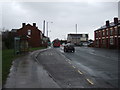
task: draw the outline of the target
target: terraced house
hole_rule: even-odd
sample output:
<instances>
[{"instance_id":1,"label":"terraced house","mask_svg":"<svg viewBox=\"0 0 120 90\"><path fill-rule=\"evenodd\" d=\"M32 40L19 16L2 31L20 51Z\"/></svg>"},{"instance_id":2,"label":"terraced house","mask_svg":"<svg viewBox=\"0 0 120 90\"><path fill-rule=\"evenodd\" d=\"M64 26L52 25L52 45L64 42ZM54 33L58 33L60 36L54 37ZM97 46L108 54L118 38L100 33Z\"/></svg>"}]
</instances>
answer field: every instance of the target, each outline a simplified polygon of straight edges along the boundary
<instances>
[{"instance_id":1,"label":"terraced house","mask_svg":"<svg viewBox=\"0 0 120 90\"><path fill-rule=\"evenodd\" d=\"M109 20L106 21L106 25L105 25L94 31L95 46L95 47L102 48L117 48L115 49L119 48L120 50L120 19L119 21L117 17L115 17L113 22L109 22Z\"/></svg>"}]
</instances>

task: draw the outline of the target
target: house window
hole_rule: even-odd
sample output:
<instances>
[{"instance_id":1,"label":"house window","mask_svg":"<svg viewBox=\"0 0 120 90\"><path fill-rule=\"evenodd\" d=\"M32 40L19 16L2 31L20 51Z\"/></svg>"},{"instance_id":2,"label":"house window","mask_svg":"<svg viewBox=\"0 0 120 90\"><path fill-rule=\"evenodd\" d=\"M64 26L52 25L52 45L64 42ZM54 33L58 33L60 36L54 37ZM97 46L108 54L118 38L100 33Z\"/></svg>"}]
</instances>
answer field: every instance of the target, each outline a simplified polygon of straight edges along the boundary
<instances>
[{"instance_id":1,"label":"house window","mask_svg":"<svg viewBox=\"0 0 120 90\"><path fill-rule=\"evenodd\" d=\"M110 38L110 45L113 45L113 38Z\"/></svg>"},{"instance_id":2,"label":"house window","mask_svg":"<svg viewBox=\"0 0 120 90\"><path fill-rule=\"evenodd\" d=\"M98 32L96 32L96 37L98 37Z\"/></svg>"},{"instance_id":3,"label":"house window","mask_svg":"<svg viewBox=\"0 0 120 90\"><path fill-rule=\"evenodd\" d=\"M99 30L99 37L101 37L101 32Z\"/></svg>"},{"instance_id":4,"label":"house window","mask_svg":"<svg viewBox=\"0 0 120 90\"><path fill-rule=\"evenodd\" d=\"M83 33L82 37L86 37L85 33L84 35Z\"/></svg>"},{"instance_id":5,"label":"house window","mask_svg":"<svg viewBox=\"0 0 120 90\"><path fill-rule=\"evenodd\" d=\"M102 44L105 44L105 39L102 39Z\"/></svg>"},{"instance_id":6,"label":"house window","mask_svg":"<svg viewBox=\"0 0 120 90\"><path fill-rule=\"evenodd\" d=\"M105 32L103 30L102 32L102 36L105 36Z\"/></svg>"},{"instance_id":7,"label":"house window","mask_svg":"<svg viewBox=\"0 0 120 90\"><path fill-rule=\"evenodd\" d=\"M31 35L31 30L28 30L28 35Z\"/></svg>"},{"instance_id":8,"label":"house window","mask_svg":"<svg viewBox=\"0 0 120 90\"><path fill-rule=\"evenodd\" d=\"M96 45L100 44L99 43L99 40L96 40Z\"/></svg>"},{"instance_id":9,"label":"house window","mask_svg":"<svg viewBox=\"0 0 120 90\"><path fill-rule=\"evenodd\" d=\"M106 35L108 35L108 30L106 30Z\"/></svg>"},{"instance_id":10,"label":"house window","mask_svg":"<svg viewBox=\"0 0 120 90\"><path fill-rule=\"evenodd\" d=\"M118 27L118 33L120 36L120 27Z\"/></svg>"},{"instance_id":11,"label":"house window","mask_svg":"<svg viewBox=\"0 0 120 90\"><path fill-rule=\"evenodd\" d=\"M110 31L110 35L113 35L113 29L111 27Z\"/></svg>"},{"instance_id":12,"label":"house window","mask_svg":"<svg viewBox=\"0 0 120 90\"><path fill-rule=\"evenodd\" d=\"M115 33L117 36L118 31L117 27L115 27Z\"/></svg>"}]
</instances>

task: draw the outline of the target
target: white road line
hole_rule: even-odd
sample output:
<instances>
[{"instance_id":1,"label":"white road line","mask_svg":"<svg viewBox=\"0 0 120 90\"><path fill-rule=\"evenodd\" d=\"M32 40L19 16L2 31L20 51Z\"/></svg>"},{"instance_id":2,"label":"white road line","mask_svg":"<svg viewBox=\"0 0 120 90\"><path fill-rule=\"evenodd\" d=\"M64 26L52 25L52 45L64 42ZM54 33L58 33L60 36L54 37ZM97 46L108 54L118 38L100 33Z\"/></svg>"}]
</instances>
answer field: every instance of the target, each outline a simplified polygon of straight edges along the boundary
<instances>
[{"instance_id":1,"label":"white road line","mask_svg":"<svg viewBox=\"0 0 120 90\"><path fill-rule=\"evenodd\" d=\"M67 62L70 64L71 64L71 62Z\"/></svg>"},{"instance_id":2,"label":"white road line","mask_svg":"<svg viewBox=\"0 0 120 90\"><path fill-rule=\"evenodd\" d=\"M78 73L82 75L83 73L82 72L78 70Z\"/></svg>"},{"instance_id":3,"label":"white road line","mask_svg":"<svg viewBox=\"0 0 120 90\"><path fill-rule=\"evenodd\" d=\"M77 67L73 66L71 67L75 68Z\"/></svg>"},{"instance_id":4,"label":"white road line","mask_svg":"<svg viewBox=\"0 0 120 90\"><path fill-rule=\"evenodd\" d=\"M87 79L86 79L88 82L89 83L92 85L94 85L94 84L91 80Z\"/></svg>"},{"instance_id":5,"label":"white road line","mask_svg":"<svg viewBox=\"0 0 120 90\"><path fill-rule=\"evenodd\" d=\"M59 51L62 53L64 53L64 51L62 50Z\"/></svg>"}]
</instances>

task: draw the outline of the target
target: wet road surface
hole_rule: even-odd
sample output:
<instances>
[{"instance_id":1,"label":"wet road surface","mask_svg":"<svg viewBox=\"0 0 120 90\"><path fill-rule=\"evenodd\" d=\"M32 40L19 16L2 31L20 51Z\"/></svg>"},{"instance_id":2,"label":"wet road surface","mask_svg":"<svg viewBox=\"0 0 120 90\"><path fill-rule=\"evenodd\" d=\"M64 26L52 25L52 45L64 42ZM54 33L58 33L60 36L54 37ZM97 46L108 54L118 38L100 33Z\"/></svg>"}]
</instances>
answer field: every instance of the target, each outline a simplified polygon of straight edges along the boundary
<instances>
[{"instance_id":1,"label":"wet road surface","mask_svg":"<svg viewBox=\"0 0 120 90\"><path fill-rule=\"evenodd\" d=\"M118 58L117 53L116 51L111 53L105 50L87 48L83 47L76 47L76 52L74 53L64 53L62 48L52 48L44 52L39 54L37 58L38 60L48 72L50 75L59 86L63 88L111 88L118 87ZM110 56L112 55L113 57Z\"/></svg>"}]
</instances>

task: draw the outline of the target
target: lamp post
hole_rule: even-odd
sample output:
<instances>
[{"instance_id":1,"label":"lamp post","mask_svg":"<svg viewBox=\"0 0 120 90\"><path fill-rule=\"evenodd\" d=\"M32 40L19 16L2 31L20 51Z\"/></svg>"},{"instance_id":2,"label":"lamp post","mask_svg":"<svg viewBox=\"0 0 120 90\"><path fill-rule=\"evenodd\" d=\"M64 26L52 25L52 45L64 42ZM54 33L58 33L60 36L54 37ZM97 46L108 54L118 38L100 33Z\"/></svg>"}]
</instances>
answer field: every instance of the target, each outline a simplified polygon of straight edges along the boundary
<instances>
[{"instance_id":1,"label":"lamp post","mask_svg":"<svg viewBox=\"0 0 120 90\"><path fill-rule=\"evenodd\" d=\"M47 22L46 26L47 32L47 38L48 36L48 23L54 23L52 22Z\"/></svg>"},{"instance_id":2,"label":"lamp post","mask_svg":"<svg viewBox=\"0 0 120 90\"><path fill-rule=\"evenodd\" d=\"M76 32L76 46L77 44L77 24L75 24Z\"/></svg>"},{"instance_id":3,"label":"lamp post","mask_svg":"<svg viewBox=\"0 0 120 90\"><path fill-rule=\"evenodd\" d=\"M49 43L48 32L48 23L54 23L52 22L46 22L46 26L47 32L47 46L48 46L50 42Z\"/></svg>"}]
</instances>

